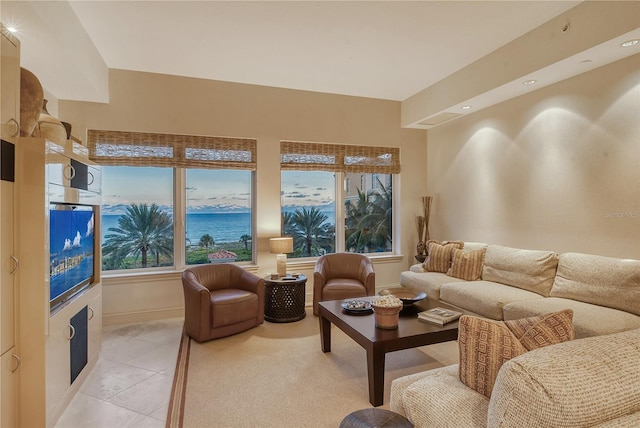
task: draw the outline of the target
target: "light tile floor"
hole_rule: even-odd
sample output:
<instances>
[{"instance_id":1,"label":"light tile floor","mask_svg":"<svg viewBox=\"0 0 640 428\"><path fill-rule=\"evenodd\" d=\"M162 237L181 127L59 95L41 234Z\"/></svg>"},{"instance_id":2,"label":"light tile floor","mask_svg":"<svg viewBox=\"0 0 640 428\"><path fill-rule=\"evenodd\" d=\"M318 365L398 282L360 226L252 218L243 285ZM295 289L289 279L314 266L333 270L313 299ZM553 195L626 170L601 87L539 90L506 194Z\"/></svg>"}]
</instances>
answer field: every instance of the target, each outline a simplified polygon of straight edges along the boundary
<instances>
[{"instance_id":1,"label":"light tile floor","mask_svg":"<svg viewBox=\"0 0 640 428\"><path fill-rule=\"evenodd\" d=\"M132 427L141 428L164 427L167 413L183 322L182 317L150 322L103 327L102 348L98 362L56 424L54 428L81 428L92 427L119 428Z\"/></svg>"}]
</instances>

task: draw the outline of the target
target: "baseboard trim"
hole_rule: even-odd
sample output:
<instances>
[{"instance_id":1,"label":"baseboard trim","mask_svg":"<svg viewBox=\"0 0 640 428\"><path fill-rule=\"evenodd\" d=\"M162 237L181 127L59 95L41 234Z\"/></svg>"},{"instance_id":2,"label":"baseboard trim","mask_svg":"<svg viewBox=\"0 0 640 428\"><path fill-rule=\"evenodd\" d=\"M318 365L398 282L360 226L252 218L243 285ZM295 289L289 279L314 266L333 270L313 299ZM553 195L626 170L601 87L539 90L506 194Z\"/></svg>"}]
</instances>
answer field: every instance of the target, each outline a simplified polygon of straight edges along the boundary
<instances>
[{"instance_id":1,"label":"baseboard trim","mask_svg":"<svg viewBox=\"0 0 640 428\"><path fill-rule=\"evenodd\" d=\"M170 318L184 317L184 307L177 307L175 308L166 308L154 310L130 312L125 313L103 314L102 322L106 326L110 325L127 324L132 323L152 321Z\"/></svg>"}]
</instances>

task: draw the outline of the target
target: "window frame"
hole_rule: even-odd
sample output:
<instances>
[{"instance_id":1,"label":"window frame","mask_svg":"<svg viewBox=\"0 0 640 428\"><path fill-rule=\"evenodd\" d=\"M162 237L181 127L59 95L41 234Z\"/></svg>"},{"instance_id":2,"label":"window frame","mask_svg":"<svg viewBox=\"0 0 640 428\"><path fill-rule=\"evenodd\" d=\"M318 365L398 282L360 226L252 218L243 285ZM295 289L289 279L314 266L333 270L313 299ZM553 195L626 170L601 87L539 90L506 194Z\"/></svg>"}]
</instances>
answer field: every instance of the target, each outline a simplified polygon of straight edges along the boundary
<instances>
[{"instance_id":1,"label":"window frame","mask_svg":"<svg viewBox=\"0 0 640 428\"><path fill-rule=\"evenodd\" d=\"M173 266L158 266L154 267L110 270L100 270L103 276L133 275L137 274L154 273L158 273L170 271L181 271L189 267L198 266L195 264L190 265L186 263L186 248L185 241L176 239L176 236L186 236L186 210L187 206L186 197L187 196L186 187L187 182L186 175L188 168L173 168L173 231L174 235L173 244ZM233 263L242 266L250 266L255 264L256 260L256 248L257 240L255 236L256 228L256 217L255 213L256 195L255 189L256 181L256 172L252 169L251 174L251 230L252 238L251 243L252 259L248 261L241 261Z\"/></svg>"},{"instance_id":2,"label":"window frame","mask_svg":"<svg viewBox=\"0 0 640 428\"><path fill-rule=\"evenodd\" d=\"M346 213L344 207L344 202L348 193L346 186L347 180L346 173L342 172L334 172L334 187L335 199L334 203L335 211L335 253L346 252L346 236L345 229ZM400 230L399 225L397 221L399 212L399 194L396 190L399 180L399 174L391 174L391 184L393 193L392 208L392 236L391 251L379 252L359 253L370 257L373 256L379 257L386 256L395 256L400 254L399 250ZM312 256L310 257L300 257L287 259L289 263L302 263L315 260L320 256ZM283 208L281 199L280 210L280 215L282 218ZM313 172L312 170L298 172ZM282 182L282 174L283 170L280 171Z\"/></svg>"},{"instance_id":3,"label":"window frame","mask_svg":"<svg viewBox=\"0 0 640 428\"><path fill-rule=\"evenodd\" d=\"M250 138L218 137L180 134L173 134L87 129L87 143L90 159L102 166L155 167L173 168L173 265L142 268L111 270L103 271L101 265L101 273L108 275L130 275L158 272L180 271L190 266L186 262L186 243L184 239L175 239L180 236L186 236L186 211L187 207L186 174L187 169L239 169L251 171L251 261L234 262L240 265L248 265L255 264L257 254L256 223L256 180L257 158L257 140Z\"/></svg>"}]
</instances>

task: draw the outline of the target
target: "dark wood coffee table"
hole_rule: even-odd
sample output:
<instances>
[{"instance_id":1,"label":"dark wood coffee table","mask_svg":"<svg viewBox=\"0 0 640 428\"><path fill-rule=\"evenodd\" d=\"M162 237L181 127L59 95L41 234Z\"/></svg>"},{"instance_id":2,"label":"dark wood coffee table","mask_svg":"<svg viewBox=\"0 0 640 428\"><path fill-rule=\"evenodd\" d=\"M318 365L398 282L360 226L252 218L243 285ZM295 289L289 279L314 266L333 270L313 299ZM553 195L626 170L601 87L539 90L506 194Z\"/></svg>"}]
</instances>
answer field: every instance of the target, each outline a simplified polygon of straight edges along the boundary
<instances>
[{"instance_id":1,"label":"dark wood coffee table","mask_svg":"<svg viewBox=\"0 0 640 428\"><path fill-rule=\"evenodd\" d=\"M458 320L442 326L432 325L417 320L417 312L436 307L451 309L471 315L476 315L450 306L440 302L434 302L428 299L424 300L404 309L400 315L398 330L387 330L376 328L374 324L374 315L348 315L343 312L341 304L344 300L327 301L319 303L319 318L322 352L331 352L331 323L339 328L367 351L367 365L370 403L374 406L379 406L383 404L384 387L385 353L454 340L458 338ZM363 297L358 300L372 300L376 297Z\"/></svg>"}]
</instances>

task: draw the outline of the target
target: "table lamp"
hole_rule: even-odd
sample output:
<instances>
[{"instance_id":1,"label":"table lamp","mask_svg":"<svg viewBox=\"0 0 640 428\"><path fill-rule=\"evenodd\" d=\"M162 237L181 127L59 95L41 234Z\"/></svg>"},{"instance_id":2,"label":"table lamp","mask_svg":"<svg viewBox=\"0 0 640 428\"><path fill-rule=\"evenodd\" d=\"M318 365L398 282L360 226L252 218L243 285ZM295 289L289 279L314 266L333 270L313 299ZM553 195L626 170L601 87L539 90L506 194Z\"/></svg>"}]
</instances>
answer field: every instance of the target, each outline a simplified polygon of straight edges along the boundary
<instances>
[{"instance_id":1,"label":"table lamp","mask_svg":"<svg viewBox=\"0 0 640 428\"><path fill-rule=\"evenodd\" d=\"M270 238L269 244L270 246L270 253L277 254L276 258L277 262L277 271L279 276L282 277L286 276L286 262L287 258L286 253L291 253L293 250L293 237L281 237L279 238Z\"/></svg>"}]
</instances>

